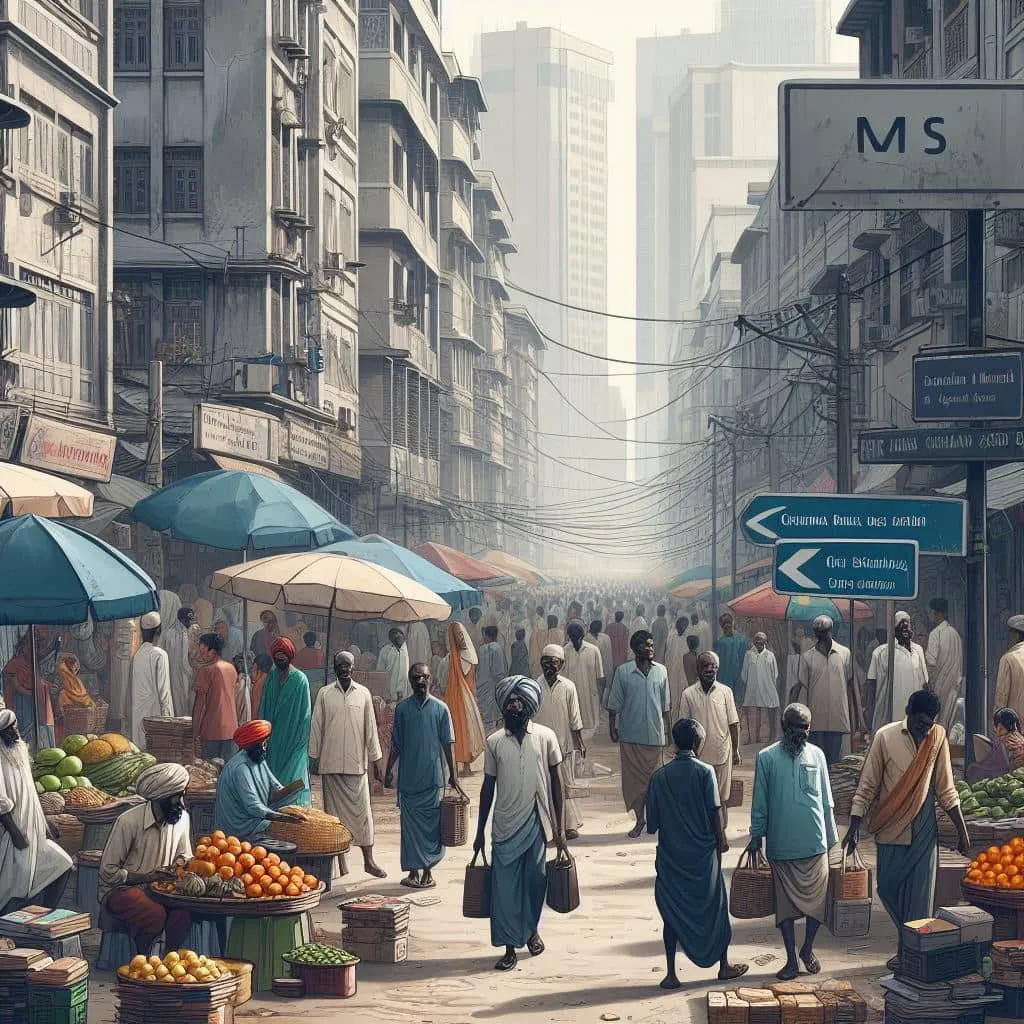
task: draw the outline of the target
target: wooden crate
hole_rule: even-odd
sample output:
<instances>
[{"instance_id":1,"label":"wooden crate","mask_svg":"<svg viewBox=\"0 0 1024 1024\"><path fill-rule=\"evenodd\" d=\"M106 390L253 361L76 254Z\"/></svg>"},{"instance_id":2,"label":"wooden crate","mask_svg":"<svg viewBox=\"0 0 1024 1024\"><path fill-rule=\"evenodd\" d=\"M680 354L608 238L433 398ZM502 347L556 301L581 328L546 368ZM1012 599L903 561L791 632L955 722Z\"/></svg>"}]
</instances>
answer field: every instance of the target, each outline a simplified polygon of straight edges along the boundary
<instances>
[{"instance_id":1,"label":"wooden crate","mask_svg":"<svg viewBox=\"0 0 1024 1024\"><path fill-rule=\"evenodd\" d=\"M351 942L343 937L343 947L349 952L357 956L364 962L387 963L400 963L406 961L408 957L408 936L384 942L370 943Z\"/></svg>"},{"instance_id":2,"label":"wooden crate","mask_svg":"<svg viewBox=\"0 0 1024 1024\"><path fill-rule=\"evenodd\" d=\"M356 943L373 945L379 943L395 942L400 939L407 939L409 934L408 922L407 924L397 927L386 926L376 927L363 927L345 924L343 928L343 943Z\"/></svg>"}]
</instances>

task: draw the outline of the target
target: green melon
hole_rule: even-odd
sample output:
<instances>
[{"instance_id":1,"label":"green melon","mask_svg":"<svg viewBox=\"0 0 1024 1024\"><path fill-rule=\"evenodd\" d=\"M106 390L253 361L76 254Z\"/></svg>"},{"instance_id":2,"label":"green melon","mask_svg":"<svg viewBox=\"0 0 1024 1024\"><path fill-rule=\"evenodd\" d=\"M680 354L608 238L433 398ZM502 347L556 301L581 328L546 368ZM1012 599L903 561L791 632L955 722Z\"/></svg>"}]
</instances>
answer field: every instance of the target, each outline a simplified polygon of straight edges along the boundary
<instances>
[{"instance_id":1,"label":"green melon","mask_svg":"<svg viewBox=\"0 0 1024 1024\"><path fill-rule=\"evenodd\" d=\"M82 774L83 770L83 763L77 756L66 756L55 768L54 773L59 777L76 777Z\"/></svg>"},{"instance_id":2,"label":"green melon","mask_svg":"<svg viewBox=\"0 0 1024 1024\"><path fill-rule=\"evenodd\" d=\"M72 776L60 777L60 790L63 792L69 792L76 787L76 779Z\"/></svg>"},{"instance_id":3,"label":"green melon","mask_svg":"<svg viewBox=\"0 0 1024 1024\"><path fill-rule=\"evenodd\" d=\"M82 748L87 745L88 741L87 737L83 735L71 735L66 738L62 744L62 748L67 755L77 755Z\"/></svg>"},{"instance_id":4,"label":"green melon","mask_svg":"<svg viewBox=\"0 0 1024 1024\"><path fill-rule=\"evenodd\" d=\"M42 766L53 767L60 763L67 755L63 749L59 748L42 748L36 755L35 760L37 765Z\"/></svg>"},{"instance_id":5,"label":"green melon","mask_svg":"<svg viewBox=\"0 0 1024 1024\"><path fill-rule=\"evenodd\" d=\"M50 774L41 777L38 781L42 786L45 792L59 792L61 789L61 779L54 775Z\"/></svg>"}]
</instances>

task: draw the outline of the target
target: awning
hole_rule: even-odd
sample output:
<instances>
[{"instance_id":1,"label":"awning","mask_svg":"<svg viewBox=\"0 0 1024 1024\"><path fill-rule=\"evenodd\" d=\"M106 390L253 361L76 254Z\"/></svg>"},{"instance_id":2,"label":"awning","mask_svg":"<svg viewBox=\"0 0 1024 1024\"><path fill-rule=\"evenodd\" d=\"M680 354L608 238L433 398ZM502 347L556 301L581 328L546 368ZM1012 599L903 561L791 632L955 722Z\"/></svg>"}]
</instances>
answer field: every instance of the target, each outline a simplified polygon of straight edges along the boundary
<instances>
[{"instance_id":1,"label":"awning","mask_svg":"<svg viewBox=\"0 0 1024 1024\"><path fill-rule=\"evenodd\" d=\"M106 501L119 506L130 509L138 502L154 493L154 488L146 484L119 474L113 474L109 482L97 484L96 491Z\"/></svg>"},{"instance_id":2,"label":"awning","mask_svg":"<svg viewBox=\"0 0 1024 1024\"><path fill-rule=\"evenodd\" d=\"M903 467L900 463L889 465L872 465L864 467L854 489L856 493L869 493L880 490L891 490L895 488L895 477Z\"/></svg>"},{"instance_id":3,"label":"awning","mask_svg":"<svg viewBox=\"0 0 1024 1024\"><path fill-rule=\"evenodd\" d=\"M258 473L283 483L285 482L281 475L276 471L264 465L219 454L203 453L219 468L225 470Z\"/></svg>"},{"instance_id":4,"label":"awning","mask_svg":"<svg viewBox=\"0 0 1024 1024\"><path fill-rule=\"evenodd\" d=\"M987 505L990 510L1002 511L1024 502L1024 466L1014 464L996 467L987 471ZM965 492L965 481L961 480L951 485L939 489L938 493L944 496L961 497Z\"/></svg>"},{"instance_id":5,"label":"awning","mask_svg":"<svg viewBox=\"0 0 1024 1024\"><path fill-rule=\"evenodd\" d=\"M125 511L125 507L119 503L96 501L93 507L93 516L85 518L64 519L60 521L68 525L98 537Z\"/></svg>"}]
</instances>

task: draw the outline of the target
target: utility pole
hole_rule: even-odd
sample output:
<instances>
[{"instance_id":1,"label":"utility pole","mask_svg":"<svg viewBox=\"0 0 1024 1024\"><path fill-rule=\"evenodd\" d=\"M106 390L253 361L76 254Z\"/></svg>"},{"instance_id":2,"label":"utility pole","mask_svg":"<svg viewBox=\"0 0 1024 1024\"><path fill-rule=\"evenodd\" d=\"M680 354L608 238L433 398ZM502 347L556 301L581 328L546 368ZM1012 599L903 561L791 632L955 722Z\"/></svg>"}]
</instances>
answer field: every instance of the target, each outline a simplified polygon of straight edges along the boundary
<instances>
[{"instance_id":1,"label":"utility pole","mask_svg":"<svg viewBox=\"0 0 1024 1024\"><path fill-rule=\"evenodd\" d=\"M711 547L711 590L710 605L711 613L710 617L713 637L717 632L718 614L717 587L718 563L717 497L718 487L718 456L717 439L718 423L715 417L709 417L709 424L713 429L712 448L712 472L711 495L712 532Z\"/></svg>"},{"instance_id":2,"label":"utility pole","mask_svg":"<svg viewBox=\"0 0 1024 1024\"><path fill-rule=\"evenodd\" d=\"M153 360L149 362L148 385L148 413L146 469L146 483L152 487L160 489L163 485L163 448L162 444L163 426L163 365L161 360Z\"/></svg>"},{"instance_id":3,"label":"utility pole","mask_svg":"<svg viewBox=\"0 0 1024 1024\"><path fill-rule=\"evenodd\" d=\"M730 590L733 601L737 596L737 561L738 539L737 482L737 438L735 434L731 438L731 586ZM717 587L717 580L713 580L713 587Z\"/></svg>"}]
</instances>

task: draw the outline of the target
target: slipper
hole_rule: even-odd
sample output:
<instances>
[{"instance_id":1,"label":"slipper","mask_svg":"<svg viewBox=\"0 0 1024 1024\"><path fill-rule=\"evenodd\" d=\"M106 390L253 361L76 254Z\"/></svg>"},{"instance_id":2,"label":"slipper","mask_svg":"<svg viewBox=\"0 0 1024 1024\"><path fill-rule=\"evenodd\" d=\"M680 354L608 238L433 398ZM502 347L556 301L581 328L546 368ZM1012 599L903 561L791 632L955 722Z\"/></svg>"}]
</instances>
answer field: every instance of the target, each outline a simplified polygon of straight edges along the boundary
<instances>
[{"instance_id":1,"label":"slipper","mask_svg":"<svg viewBox=\"0 0 1024 1024\"><path fill-rule=\"evenodd\" d=\"M728 981L736 979L746 974L749 970L749 965L745 964L729 965L729 970L724 972L721 969L718 973L718 981Z\"/></svg>"},{"instance_id":2,"label":"slipper","mask_svg":"<svg viewBox=\"0 0 1024 1024\"><path fill-rule=\"evenodd\" d=\"M781 970L777 972L776 976L779 981L791 981L797 978L799 974L798 966L786 964Z\"/></svg>"},{"instance_id":3,"label":"slipper","mask_svg":"<svg viewBox=\"0 0 1024 1024\"><path fill-rule=\"evenodd\" d=\"M527 948L531 955L535 957L541 955L545 950L545 945L538 935L527 942Z\"/></svg>"},{"instance_id":4,"label":"slipper","mask_svg":"<svg viewBox=\"0 0 1024 1024\"><path fill-rule=\"evenodd\" d=\"M809 975L814 975L820 973L821 969L821 964L813 953L808 957L804 957L801 953L801 959Z\"/></svg>"},{"instance_id":5,"label":"slipper","mask_svg":"<svg viewBox=\"0 0 1024 1024\"><path fill-rule=\"evenodd\" d=\"M436 887L437 884L435 879L431 878L428 882L422 880L418 883L413 887L422 890L428 890Z\"/></svg>"},{"instance_id":6,"label":"slipper","mask_svg":"<svg viewBox=\"0 0 1024 1024\"><path fill-rule=\"evenodd\" d=\"M420 888L420 883L416 880L412 879L407 876L400 881L400 885L404 887L413 888Z\"/></svg>"},{"instance_id":7,"label":"slipper","mask_svg":"<svg viewBox=\"0 0 1024 1024\"><path fill-rule=\"evenodd\" d=\"M498 971L507 972L516 968L518 961L517 955L514 953L502 957L495 965L494 969Z\"/></svg>"}]
</instances>

